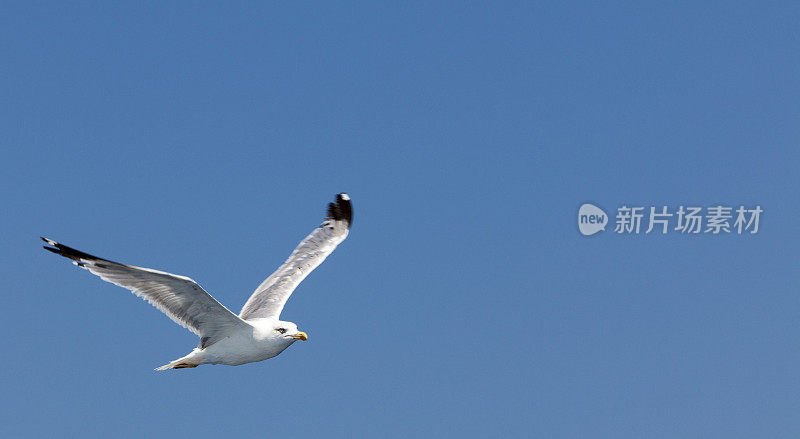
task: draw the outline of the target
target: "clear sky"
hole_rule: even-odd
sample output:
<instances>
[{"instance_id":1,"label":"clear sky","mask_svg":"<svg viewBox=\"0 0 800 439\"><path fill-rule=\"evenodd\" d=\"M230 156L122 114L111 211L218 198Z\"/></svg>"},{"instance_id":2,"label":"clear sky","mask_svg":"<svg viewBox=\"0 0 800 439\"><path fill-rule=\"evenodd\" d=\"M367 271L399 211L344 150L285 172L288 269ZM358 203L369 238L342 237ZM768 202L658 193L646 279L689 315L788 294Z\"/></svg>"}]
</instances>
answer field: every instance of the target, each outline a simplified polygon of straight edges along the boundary
<instances>
[{"instance_id":1,"label":"clear sky","mask_svg":"<svg viewBox=\"0 0 800 439\"><path fill-rule=\"evenodd\" d=\"M4 437L304 437L787 438L800 436L800 371L798 278L800 129L800 9L795 2L619 3L301 2L231 4L7 2L0 17L0 179L3 317L0 435ZM153 368L189 352L198 339L139 299L40 249L40 234L109 259L190 276L235 312L255 288L322 219L326 203L344 190L352 196L356 216L349 238L294 292L281 317L298 323L311 337L265 363L156 372ZM577 211L587 201L614 215L619 206L761 206L760 231L756 234L614 234L613 227L588 238L578 232Z\"/></svg>"}]
</instances>

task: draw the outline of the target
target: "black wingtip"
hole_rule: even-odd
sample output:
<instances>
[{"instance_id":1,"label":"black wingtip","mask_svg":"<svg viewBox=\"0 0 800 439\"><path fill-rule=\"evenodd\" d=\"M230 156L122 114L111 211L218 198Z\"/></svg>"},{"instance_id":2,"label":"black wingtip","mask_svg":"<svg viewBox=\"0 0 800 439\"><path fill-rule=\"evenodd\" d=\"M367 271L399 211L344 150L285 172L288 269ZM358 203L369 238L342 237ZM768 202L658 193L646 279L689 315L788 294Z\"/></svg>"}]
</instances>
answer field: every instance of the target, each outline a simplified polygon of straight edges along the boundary
<instances>
[{"instance_id":1,"label":"black wingtip","mask_svg":"<svg viewBox=\"0 0 800 439\"><path fill-rule=\"evenodd\" d=\"M347 224L349 228L352 223L352 206L349 195L345 193L337 194L335 203L329 203L327 213L328 217L338 221L339 220L344 220Z\"/></svg>"},{"instance_id":2,"label":"black wingtip","mask_svg":"<svg viewBox=\"0 0 800 439\"><path fill-rule=\"evenodd\" d=\"M48 244L50 246L43 246L44 249L49 251L60 255L62 254L61 250L57 247L58 243L52 240L40 236L40 239Z\"/></svg>"},{"instance_id":3,"label":"black wingtip","mask_svg":"<svg viewBox=\"0 0 800 439\"><path fill-rule=\"evenodd\" d=\"M62 253L56 248L46 246L42 246L42 248L51 252L58 254Z\"/></svg>"},{"instance_id":4,"label":"black wingtip","mask_svg":"<svg viewBox=\"0 0 800 439\"><path fill-rule=\"evenodd\" d=\"M82 260L113 262L75 249L46 238L40 236L40 238L52 247L43 246L44 249L59 255L70 259L79 262Z\"/></svg>"}]
</instances>

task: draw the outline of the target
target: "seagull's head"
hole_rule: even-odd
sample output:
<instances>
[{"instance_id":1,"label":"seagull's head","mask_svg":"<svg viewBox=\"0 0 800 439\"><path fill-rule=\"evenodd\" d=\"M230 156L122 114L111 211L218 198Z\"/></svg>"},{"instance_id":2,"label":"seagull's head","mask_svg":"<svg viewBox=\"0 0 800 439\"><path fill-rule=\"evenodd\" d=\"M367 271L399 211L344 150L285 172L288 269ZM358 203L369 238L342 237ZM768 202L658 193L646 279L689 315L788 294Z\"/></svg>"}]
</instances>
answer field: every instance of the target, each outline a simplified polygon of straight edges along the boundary
<instances>
[{"instance_id":1,"label":"seagull's head","mask_svg":"<svg viewBox=\"0 0 800 439\"><path fill-rule=\"evenodd\" d=\"M295 323L282 321L276 321L273 326L273 332L272 336L277 339L283 340L290 344L297 340L301 340L305 341L309 339L305 332L299 331L297 326Z\"/></svg>"}]
</instances>

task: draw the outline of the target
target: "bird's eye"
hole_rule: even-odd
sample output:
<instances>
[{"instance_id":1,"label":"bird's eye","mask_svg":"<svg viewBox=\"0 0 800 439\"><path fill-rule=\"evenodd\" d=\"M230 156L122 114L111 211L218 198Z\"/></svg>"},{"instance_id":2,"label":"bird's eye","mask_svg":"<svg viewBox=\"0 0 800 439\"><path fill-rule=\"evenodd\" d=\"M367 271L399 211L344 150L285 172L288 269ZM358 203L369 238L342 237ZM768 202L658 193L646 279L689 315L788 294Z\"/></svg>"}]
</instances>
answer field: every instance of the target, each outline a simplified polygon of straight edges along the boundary
<instances>
[{"instance_id":1,"label":"bird's eye","mask_svg":"<svg viewBox=\"0 0 800 439\"><path fill-rule=\"evenodd\" d=\"M279 328L277 329L276 329L279 333L284 334L286 333L286 329L284 328Z\"/></svg>"}]
</instances>

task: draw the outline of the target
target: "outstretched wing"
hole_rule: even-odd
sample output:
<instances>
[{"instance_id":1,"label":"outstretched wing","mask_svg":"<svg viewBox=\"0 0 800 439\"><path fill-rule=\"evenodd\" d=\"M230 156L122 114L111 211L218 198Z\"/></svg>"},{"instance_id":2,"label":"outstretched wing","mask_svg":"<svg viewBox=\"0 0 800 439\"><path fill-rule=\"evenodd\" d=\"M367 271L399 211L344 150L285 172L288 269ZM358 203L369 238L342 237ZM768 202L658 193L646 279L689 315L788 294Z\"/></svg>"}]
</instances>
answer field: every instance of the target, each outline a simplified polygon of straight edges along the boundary
<instances>
[{"instance_id":1,"label":"outstretched wing","mask_svg":"<svg viewBox=\"0 0 800 439\"><path fill-rule=\"evenodd\" d=\"M250 319L274 317L278 318L287 300L299 283L312 271L324 261L347 236L352 220L352 208L349 196L345 192L337 195L335 203L329 203L326 220L300 243L285 262L255 290L239 314L242 319Z\"/></svg>"},{"instance_id":2,"label":"outstretched wing","mask_svg":"<svg viewBox=\"0 0 800 439\"><path fill-rule=\"evenodd\" d=\"M69 247L46 238L41 238L52 247L44 246L44 249L73 260L75 265L85 269L106 281L125 288L152 304L174 321L201 337L201 348L208 346L230 334L236 328L245 323L211 296L190 278L150 269L126 265L96 257Z\"/></svg>"}]
</instances>

